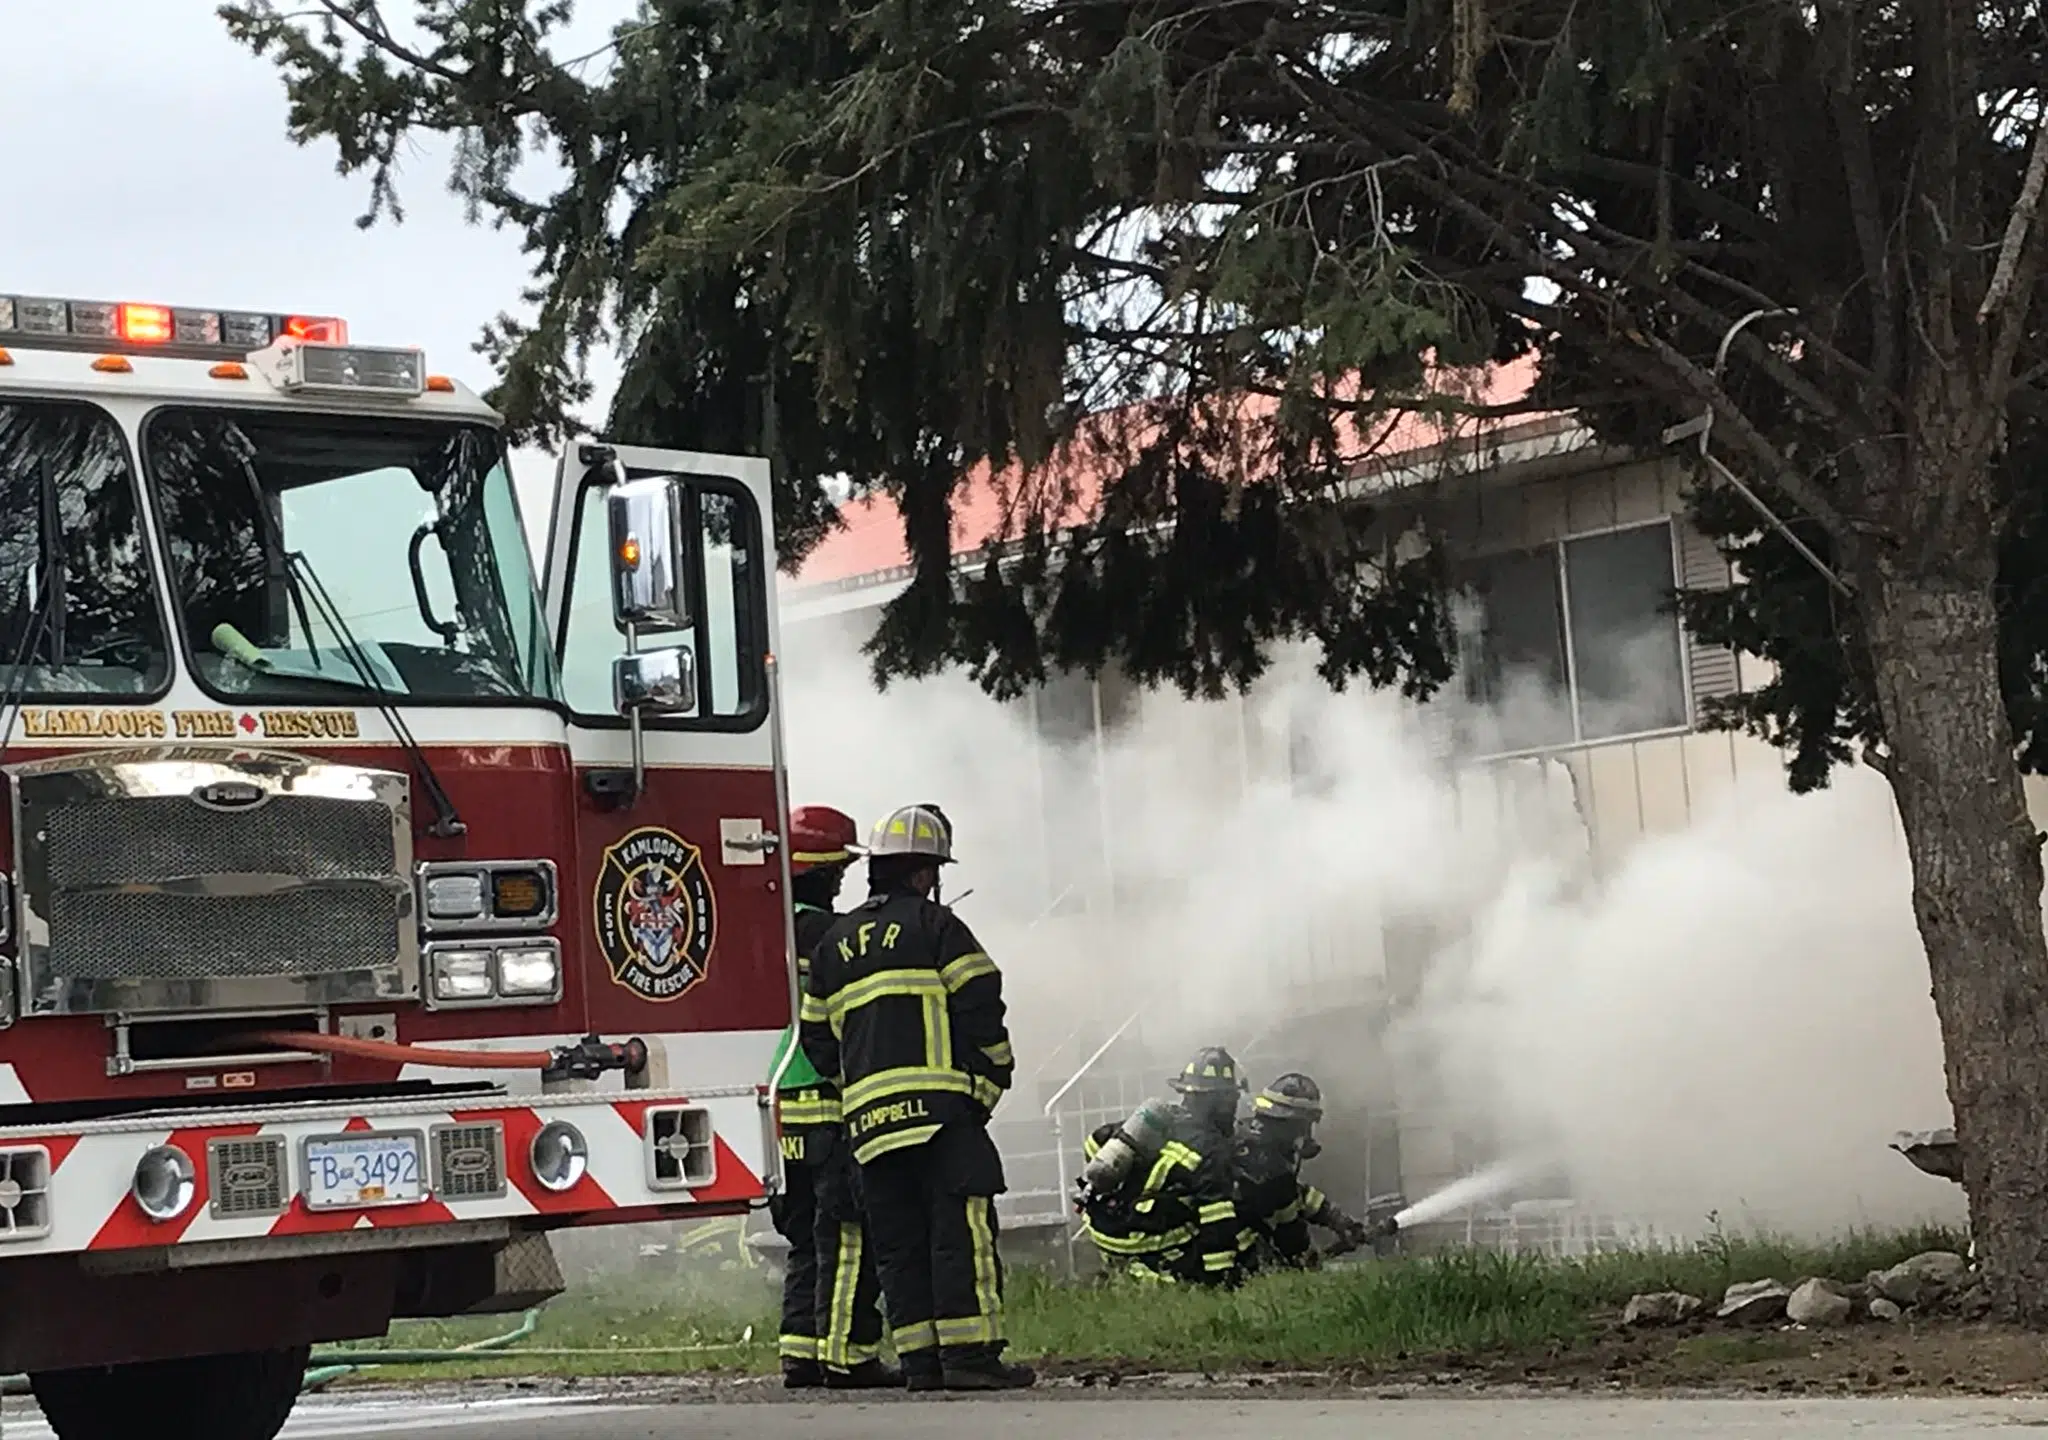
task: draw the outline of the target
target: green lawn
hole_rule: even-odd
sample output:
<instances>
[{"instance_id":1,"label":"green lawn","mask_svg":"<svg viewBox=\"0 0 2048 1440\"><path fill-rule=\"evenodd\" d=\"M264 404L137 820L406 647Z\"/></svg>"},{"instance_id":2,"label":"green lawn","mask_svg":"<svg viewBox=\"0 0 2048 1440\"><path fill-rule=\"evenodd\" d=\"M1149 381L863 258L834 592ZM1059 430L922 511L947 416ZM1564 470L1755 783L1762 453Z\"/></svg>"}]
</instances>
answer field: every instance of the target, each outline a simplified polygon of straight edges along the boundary
<instances>
[{"instance_id":1,"label":"green lawn","mask_svg":"<svg viewBox=\"0 0 2048 1440\"><path fill-rule=\"evenodd\" d=\"M1067 1284L1042 1272L1019 1270L1011 1276L1008 1323L1015 1352L1072 1363L1102 1361L1180 1369L1382 1363L1407 1355L1518 1350L1574 1340L1637 1292L1672 1289L1715 1299L1728 1284L1771 1276L1791 1283L1812 1274L1853 1281L1922 1249L1961 1249L1961 1238L1939 1230L1899 1234L1857 1234L1823 1246L1724 1235L1685 1251L1637 1252L1566 1262L1462 1252L1263 1278L1232 1294L1122 1282ZM574 1289L544 1308L535 1333L501 1358L359 1372L366 1378L758 1372L775 1367L776 1304L771 1281L761 1270L660 1277L642 1272L610 1284ZM454 1322L402 1322L384 1346L443 1349L513 1329L517 1316Z\"/></svg>"}]
</instances>

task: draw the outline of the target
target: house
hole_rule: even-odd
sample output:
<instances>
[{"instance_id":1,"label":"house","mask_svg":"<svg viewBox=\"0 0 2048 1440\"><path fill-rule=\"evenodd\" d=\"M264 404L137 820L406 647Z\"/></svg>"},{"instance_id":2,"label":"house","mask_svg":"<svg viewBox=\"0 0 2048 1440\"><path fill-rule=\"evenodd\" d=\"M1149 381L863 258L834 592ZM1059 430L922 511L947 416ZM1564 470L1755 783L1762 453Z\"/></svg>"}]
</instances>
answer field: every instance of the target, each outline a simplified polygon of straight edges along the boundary
<instances>
[{"instance_id":1,"label":"house","mask_svg":"<svg viewBox=\"0 0 2048 1440\"><path fill-rule=\"evenodd\" d=\"M952 682L872 693L849 658L908 579L899 516L887 502L857 501L782 592L783 652L790 685L795 788L820 784L871 810L935 794L961 819L964 851L1000 844L1001 864L974 867L968 917L1018 980L1020 1083L1000 1115L1013 1178L1005 1224L1060 1224L1082 1134L1154 1092L1178 1047L1223 1034L1256 1074L1312 1056L1333 1110L1360 1118L1343 1153L1322 1160L1324 1188L1356 1201L1385 1191L1425 1194L1491 1159L1495 1140L1389 1038L1389 1028L1458 933L1456 897L1347 904L1341 873L1326 879L1289 845L1328 851L1344 842L1300 836L1234 848L1249 825L1288 838L1296 821L1277 793L1305 801L1354 758L1301 711L1296 662L1246 695L1210 702L1137 691L1117 673L1063 676L1005 707ZM1412 717L1414 755L1429 755L1467 833L1536 835L1539 849L1571 853L1592 883L1645 837L1683 828L1753 780L1781 784L1781 757L1759 740L1700 728L1707 701L1760 682L1761 663L1692 638L1667 607L1671 589L1728 583L1728 564L1684 515L1688 468L1678 457L1616 454L1566 414L1448 425L1408 420L1356 466L1356 491L1447 544L1471 603L1460 684ZM956 553L968 558L1000 538L1001 482L984 470L967 477L955 515ZM1113 980L1148 965L1157 997L1161 949L1173 954L1176 1020L1128 1024L1143 1003ZM1474 393L1492 403L1521 393L1533 376L1524 365L1478 375ZM1263 897L1255 924L1236 931L1204 894ZM1583 1241L1588 1220L1531 1204L1516 1212ZM1870 822L1895 826L1885 800Z\"/></svg>"}]
</instances>

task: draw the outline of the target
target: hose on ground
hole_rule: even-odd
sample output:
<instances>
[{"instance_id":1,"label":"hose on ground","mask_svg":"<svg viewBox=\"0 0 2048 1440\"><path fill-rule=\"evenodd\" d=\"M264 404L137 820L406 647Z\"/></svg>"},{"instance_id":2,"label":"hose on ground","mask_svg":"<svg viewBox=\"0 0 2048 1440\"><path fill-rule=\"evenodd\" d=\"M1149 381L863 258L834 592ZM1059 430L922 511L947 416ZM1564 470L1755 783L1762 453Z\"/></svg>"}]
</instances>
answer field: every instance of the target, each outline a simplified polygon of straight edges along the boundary
<instances>
[{"instance_id":1,"label":"hose on ground","mask_svg":"<svg viewBox=\"0 0 2048 1440\"><path fill-rule=\"evenodd\" d=\"M327 1348L313 1350L300 1393L312 1393L359 1370L394 1365L432 1365L486 1359L567 1358L627 1355L652 1356L740 1349L752 1342L751 1325L738 1341L706 1343L692 1346L510 1349L536 1332L540 1310L536 1308L524 1312L520 1324L512 1330L455 1347L371 1349ZM30 1379L25 1373L0 1377L0 1395L30 1395Z\"/></svg>"}]
</instances>

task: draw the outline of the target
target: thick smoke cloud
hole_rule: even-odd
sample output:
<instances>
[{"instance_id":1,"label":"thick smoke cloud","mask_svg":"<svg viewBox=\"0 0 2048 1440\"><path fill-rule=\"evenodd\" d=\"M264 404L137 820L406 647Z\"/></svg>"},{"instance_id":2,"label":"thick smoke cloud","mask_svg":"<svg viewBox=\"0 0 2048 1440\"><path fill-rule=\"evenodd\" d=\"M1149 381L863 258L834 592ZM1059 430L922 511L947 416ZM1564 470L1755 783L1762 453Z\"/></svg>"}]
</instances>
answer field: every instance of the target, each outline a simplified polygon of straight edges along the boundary
<instances>
[{"instance_id":1,"label":"thick smoke cloud","mask_svg":"<svg viewBox=\"0 0 2048 1440\"><path fill-rule=\"evenodd\" d=\"M1962 1215L1960 1190L1920 1174L1885 1146L1893 1131L1947 1123L1938 1034L1910 907L1907 864L1881 786L1859 771L1821 795L1793 798L1770 776L1697 808L1690 829L1637 841L1596 874L1568 769L1532 761L1461 777L1438 759L1429 718L1388 695L1330 693L1287 666L1245 706L1081 690L1073 703L1001 707L953 677L874 691L857 651L863 620L791 625L785 644L793 798L836 804L868 822L902 802L937 800L956 820L961 858L948 890L1006 972L1021 1079L1004 1113L1025 1113L1131 1013L1155 1058L1213 1041L1315 1072L1334 1099L1402 1121L1404 1168L1428 1169L1419 1116L1447 1117L1486 1140L1488 1154L1532 1158L1563 1173L1582 1202L1680 1235L1700 1233L1708 1217L1807 1232ZM1332 1114L1325 1145L1365 1145L1358 1116ZM1101 741L1085 725L1099 708L1116 729Z\"/></svg>"}]
</instances>

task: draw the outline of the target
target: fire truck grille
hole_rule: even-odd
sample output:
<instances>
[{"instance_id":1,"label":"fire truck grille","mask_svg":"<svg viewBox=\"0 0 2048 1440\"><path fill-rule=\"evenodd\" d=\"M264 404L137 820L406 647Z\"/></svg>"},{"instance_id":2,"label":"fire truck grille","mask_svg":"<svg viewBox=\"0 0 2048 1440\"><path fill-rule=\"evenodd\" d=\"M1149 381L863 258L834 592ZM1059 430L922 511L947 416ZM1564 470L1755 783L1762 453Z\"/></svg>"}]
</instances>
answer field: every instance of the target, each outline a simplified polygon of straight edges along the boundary
<instances>
[{"instance_id":1,"label":"fire truck grille","mask_svg":"<svg viewBox=\"0 0 2048 1440\"><path fill-rule=\"evenodd\" d=\"M400 962L406 908L391 812L375 802L281 795L252 810L224 813L196 805L183 796L94 799L53 807L47 814L44 844L48 867L49 975L68 980L194 980L218 977L304 976L390 968ZM312 888L243 896L110 887L239 874L283 876L320 882Z\"/></svg>"},{"instance_id":2,"label":"fire truck grille","mask_svg":"<svg viewBox=\"0 0 2048 1440\"><path fill-rule=\"evenodd\" d=\"M503 1125L497 1121L482 1124L442 1126L433 1131L436 1193L442 1199L494 1198L506 1194Z\"/></svg>"},{"instance_id":3,"label":"fire truck grille","mask_svg":"<svg viewBox=\"0 0 2048 1440\"><path fill-rule=\"evenodd\" d=\"M392 966L398 961L400 899L381 889L368 887L303 891L256 897L207 898L159 894L57 894L51 905L50 973L70 980L135 979L176 980L232 976L285 976L348 972Z\"/></svg>"},{"instance_id":4,"label":"fire truck grille","mask_svg":"<svg viewBox=\"0 0 2048 1440\"><path fill-rule=\"evenodd\" d=\"M287 1203L285 1140L277 1136L210 1140L207 1147L212 1214L218 1217L250 1216L282 1213Z\"/></svg>"},{"instance_id":5,"label":"fire truck grille","mask_svg":"<svg viewBox=\"0 0 2048 1440\"><path fill-rule=\"evenodd\" d=\"M90 800L63 805L49 814L47 850L50 884L58 892L79 887L156 880L180 874L275 873L323 879L391 874L397 859L389 812L376 803L315 796L279 796L258 808L233 813L209 810L180 795Z\"/></svg>"}]
</instances>

